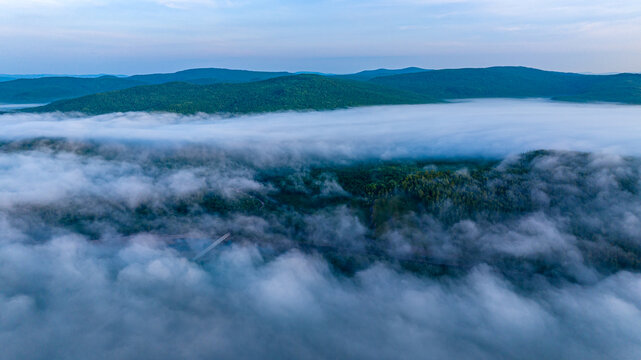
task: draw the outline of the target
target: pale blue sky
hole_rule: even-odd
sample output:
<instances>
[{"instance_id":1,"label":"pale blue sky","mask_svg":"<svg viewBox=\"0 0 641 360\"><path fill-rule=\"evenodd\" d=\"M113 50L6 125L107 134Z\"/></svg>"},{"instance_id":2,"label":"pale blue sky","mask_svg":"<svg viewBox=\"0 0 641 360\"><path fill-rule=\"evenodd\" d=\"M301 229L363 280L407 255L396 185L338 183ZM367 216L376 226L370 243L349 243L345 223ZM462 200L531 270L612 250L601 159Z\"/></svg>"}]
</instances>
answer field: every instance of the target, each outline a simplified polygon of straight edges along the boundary
<instances>
[{"instance_id":1,"label":"pale blue sky","mask_svg":"<svg viewBox=\"0 0 641 360\"><path fill-rule=\"evenodd\" d=\"M587 72L641 72L641 1L608 0L594 1L570 0L380 0L376 1L314 0L305 1L275 0L0 0L0 73L112 73L127 74L177 70L196 67L221 67L266 70L349 72L368 68L418 66L429 68L474 67L497 65L524 65L547 69Z\"/></svg>"}]
</instances>

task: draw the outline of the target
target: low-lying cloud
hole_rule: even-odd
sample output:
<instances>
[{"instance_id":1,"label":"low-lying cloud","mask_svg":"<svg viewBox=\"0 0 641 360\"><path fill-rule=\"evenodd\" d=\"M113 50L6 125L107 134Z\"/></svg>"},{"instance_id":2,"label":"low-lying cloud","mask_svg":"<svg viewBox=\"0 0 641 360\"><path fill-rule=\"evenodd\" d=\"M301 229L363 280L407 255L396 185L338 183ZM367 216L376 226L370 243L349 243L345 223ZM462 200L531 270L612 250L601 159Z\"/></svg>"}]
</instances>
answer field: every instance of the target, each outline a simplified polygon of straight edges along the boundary
<instances>
[{"instance_id":1,"label":"low-lying cloud","mask_svg":"<svg viewBox=\"0 0 641 360\"><path fill-rule=\"evenodd\" d=\"M599 104L577 104L532 100L483 100L450 104L370 107L328 112L279 113L226 118L209 115L185 116L170 114L133 113L70 117L60 114L10 114L0 116L0 132L3 138L12 139L30 138L38 136L83 139L177 143L193 142L214 144L227 151L238 150L250 151L257 160L266 158L270 155L279 157L292 156L360 157L369 155L386 158L432 156L484 156L503 157L511 154L540 149L610 152L632 155L641 155L641 147L636 136L641 130L639 121L640 107Z\"/></svg>"},{"instance_id":2,"label":"low-lying cloud","mask_svg":"<svg viewBox=\"0 0 641 360\"><path fill-rule=\"evenodd\" d=\"M320 259L292 251L267 263L252 247L233 247L220 252L214 260L202 267L157 244L135 241L123 248L107 248L89 244L83 239L63 237L36 246L4 241L0 247L2 282L0 336L4 357L26 359L53 358L135 359L206 358L352 358L407 359L444 358L477 359L603 358L634 359L640 355L641 314L639 296L641 276L623 271L592 286L571 285L543 288L531 295L523 294L486 266L475 267L463 278L439 280L399 273L382 266L375 266L348 279L336 277Z\"/></svg>"},{"instance_id":3,"label":"low-lying cloud","mask_svg":"<svg viewBox=\"0 0 641 360\"><path fill-rule=\"evenodd\" d=\"M442 105L370 108L318 113L289 113L230 118L143 113L69 117L58 114L16 114L0 116L0 346L6 359L208 359L212 358L497 359L638 359L641 353L641 147L636 140L639 108L608 105L578 105L496 100ZM407 158L426 162L418 173L452 167L450 179L460 192L491 194L490 202L472 208L447 194L439 202L406 208L391 193L372 202L349 192L339 176L342 169ZM199 262L189 260L225 232L232 236ZM470 158L498 159L479 174ZM521 154L534 149L558 150Z\"/></svg>"}]
</instances>

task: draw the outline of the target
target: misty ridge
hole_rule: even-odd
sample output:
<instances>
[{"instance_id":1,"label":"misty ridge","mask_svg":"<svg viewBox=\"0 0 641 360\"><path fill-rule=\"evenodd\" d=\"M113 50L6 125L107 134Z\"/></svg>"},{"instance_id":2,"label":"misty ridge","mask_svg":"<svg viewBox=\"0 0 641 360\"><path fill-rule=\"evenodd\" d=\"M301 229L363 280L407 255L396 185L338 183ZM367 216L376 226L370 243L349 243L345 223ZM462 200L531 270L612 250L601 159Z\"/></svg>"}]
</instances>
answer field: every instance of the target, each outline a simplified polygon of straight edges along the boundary
<instances>
[{"instance_id":1,"label":"misty ridge","mask_svg":"<svg viewBox=\"0 0 641 360\"><path fill-rule=\"evenodd\" d=\"M14 113L0 116L0 345L7 358L186 359L222 358L491 359L637 359L641 353L641 157L639 108L600 104L582 105L535 100L492 100L428 105L372 107L326 112L288 112L230 118L201 114L190 116L161 113L119 113L100 116ZM225 232L230 238L198 262L190 260Z\"/></svg>"}]
</instances>

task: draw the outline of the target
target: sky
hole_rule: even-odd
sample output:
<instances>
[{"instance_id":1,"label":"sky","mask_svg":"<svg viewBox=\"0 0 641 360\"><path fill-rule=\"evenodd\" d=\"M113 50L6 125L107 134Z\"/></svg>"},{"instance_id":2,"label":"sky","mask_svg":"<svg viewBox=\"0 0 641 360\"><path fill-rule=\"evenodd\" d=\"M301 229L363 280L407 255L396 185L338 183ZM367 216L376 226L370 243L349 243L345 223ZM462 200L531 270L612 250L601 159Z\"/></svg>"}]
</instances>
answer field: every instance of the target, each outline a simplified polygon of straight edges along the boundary
<instances>
[{"instance_id":1,"label":"sky","mask_svg":"<svg viewBox=\"0 0 641 360\"><path fill-rule=\"evenodd\" d=\"M480 67L498 65L521 65L553 70L593 73L641 72L641 2L630 0L521 0L378 0L374 1L352 0L97 0L0 0L0 74L94 74L98 73L127 74L174 71L197 67L220 67L259 70L314 71L342 73L382 67L395 68L410 66L433 68Z\"/></svg>"}]
</instances>

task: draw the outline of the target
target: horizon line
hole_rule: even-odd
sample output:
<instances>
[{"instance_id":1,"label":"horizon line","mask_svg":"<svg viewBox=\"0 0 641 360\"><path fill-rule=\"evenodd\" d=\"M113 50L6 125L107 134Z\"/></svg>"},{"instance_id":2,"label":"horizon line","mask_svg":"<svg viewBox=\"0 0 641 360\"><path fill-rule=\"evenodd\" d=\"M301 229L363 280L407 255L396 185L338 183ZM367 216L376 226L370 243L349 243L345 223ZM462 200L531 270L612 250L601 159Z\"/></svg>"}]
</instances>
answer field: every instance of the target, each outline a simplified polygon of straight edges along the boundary
<instances>
[{"instance_id":1,"label":"horizon line","mask_svg":"<svg viewBox=\"0 0 641 360\"><path fill-rule=\"evenodd\" d=\"M185 68L173 71L169 70L162 72L136 73L121 74L113 73L24 73L18 74L0 73L0 77L16 77L15 81L21 78L70 77L77 77L96 78L104 76L127 77L142 75L169 74L193 70L205 70L209 69L271 73L286 73L294 75L303 74L313 74L331 76L351 75L370 71L389 70L394 71L414 68L426 71L452 70L471 69L484 69L504 67L526 68L544 71L566 73L571 73L585 75L605 75L628 74L641 74L641 71L637 72L600 72L568 71L550 69L521 65L493 65L491 66L474 66L445 68L425 68L418 66L369 68L352 72L342 73L324 72L312 70L300 70L296 71L288 70L259 70L246 68L208 67L203 67Z\"/></svg>"}]
</instances>

